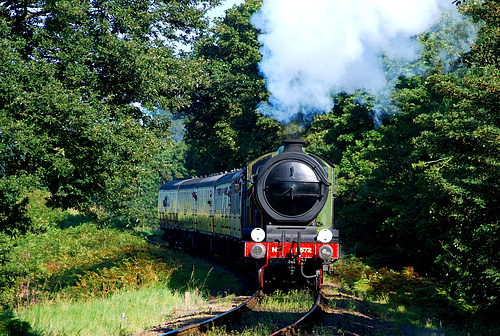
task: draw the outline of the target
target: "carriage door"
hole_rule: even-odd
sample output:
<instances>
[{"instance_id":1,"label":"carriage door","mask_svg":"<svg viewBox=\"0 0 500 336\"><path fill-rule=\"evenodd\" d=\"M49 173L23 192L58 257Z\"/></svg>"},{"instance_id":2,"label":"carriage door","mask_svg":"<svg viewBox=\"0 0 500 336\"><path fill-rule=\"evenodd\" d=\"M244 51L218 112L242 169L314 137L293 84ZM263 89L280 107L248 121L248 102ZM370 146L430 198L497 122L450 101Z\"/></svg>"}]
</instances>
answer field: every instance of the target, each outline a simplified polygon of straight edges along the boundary
<instances>
[{"instance_id":1,"label":"carriage door","mask_svg":"<svg viewBox=\"0 0 500 336\"><path fill-rule=\"evenodd\" d=\"M198 221L197 214L198 195L198 189L194 189L194 190L191 194L193 204L192 209L192 228L196 230L197 228L197 219Z\"/></svg>"},{"instance_id":2,"label":"carriage door","mask_svg":"<svg viewBox=\"0 0 500 336\"><path fill-rule=\"evenodd\" d=\"M237 180L231 184L230 190L231 190L230 196L231 200L230 201L231 205L230 210L230 216L231 236L240 238L242 237L241 226L241 210L242 194L241 181Z\"/></svg>"}]
</instances>

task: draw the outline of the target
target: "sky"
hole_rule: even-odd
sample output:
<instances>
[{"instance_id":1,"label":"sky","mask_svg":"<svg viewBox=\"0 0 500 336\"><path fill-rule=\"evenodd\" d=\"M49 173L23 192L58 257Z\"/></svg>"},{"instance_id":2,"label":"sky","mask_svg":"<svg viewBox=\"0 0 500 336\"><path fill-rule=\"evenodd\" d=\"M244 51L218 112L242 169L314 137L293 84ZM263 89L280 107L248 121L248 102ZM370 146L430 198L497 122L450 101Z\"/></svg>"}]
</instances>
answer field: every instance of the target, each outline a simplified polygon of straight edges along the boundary
<instances>
[{"instance_id":1,"label":"sky","mask_svg":"<svg viewBox=\"0 0 500 336\"><path fill-rule=\"evenodd\" d=\"M227 0L223 2L221 6L219 6L212 10L208 13L210 17L214 18L219 17L225 14L225 10L226 10L233 7L234 5L238 5L244 2L244 0Z\"/></svg>"}]
</instances>

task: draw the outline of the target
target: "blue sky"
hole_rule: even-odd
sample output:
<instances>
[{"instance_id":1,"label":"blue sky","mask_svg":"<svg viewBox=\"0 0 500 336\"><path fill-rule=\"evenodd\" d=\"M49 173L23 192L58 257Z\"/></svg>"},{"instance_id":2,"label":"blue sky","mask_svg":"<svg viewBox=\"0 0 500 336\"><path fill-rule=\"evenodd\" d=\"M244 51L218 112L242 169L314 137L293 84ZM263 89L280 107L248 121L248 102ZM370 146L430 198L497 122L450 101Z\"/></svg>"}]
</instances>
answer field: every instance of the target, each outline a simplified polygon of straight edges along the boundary
<instances>
[{"instance_id":1,"label":"blue sky","mask_svg":"<svg viewBox=\"0 0 500 336\"><path fill-rule=\"evenodd\" d=\"M233 7L234 5L238 5L244 2L244 0L227 0L223 2L221 6L216 7L216 8L209 12L209 14L212 18L219 17L223 15L224 15L225 11L226 10Z\"/></svg>"}]
</instances>

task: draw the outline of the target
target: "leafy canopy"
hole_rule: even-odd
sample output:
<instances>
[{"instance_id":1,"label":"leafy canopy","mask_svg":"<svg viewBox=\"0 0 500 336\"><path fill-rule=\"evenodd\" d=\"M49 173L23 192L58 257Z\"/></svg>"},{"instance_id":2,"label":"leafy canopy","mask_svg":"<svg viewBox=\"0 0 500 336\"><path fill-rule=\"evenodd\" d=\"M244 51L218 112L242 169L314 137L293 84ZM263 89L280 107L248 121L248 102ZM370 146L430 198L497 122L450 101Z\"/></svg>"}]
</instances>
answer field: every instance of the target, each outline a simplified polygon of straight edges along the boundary
<instances>
[{"instance_id":1,"label":"leafy canopy","mask_svg":"<svg viewBox=\"0 0 500 336\"><path fill-rule=\"evenodd\" d=\"M23 209L27 192L34 188L45 188L52 193L50 205L66 208L72 207L98 217L106 217L110 214L132 214L122 205L124 201L134 196L136 184L145 175L159 153L165 149L170 140L167 134L168 120L155 118L144 109L139 109L136 104L152 109L156 104L174 110L189 104L189 90L204 79L197 72L197 62L175 54L179 43L186 43L198 36L208 25L204 15L208 7L193 0L167 1L146 0L130 1L111 0L95 1L55 0L43 1L29 0L24 2L4 1L0 3L0 146L0 230L13 233L17 232L16 223L26 222Z\"/></svg>"},{"instance_id":2,"label":"leafy canopy","mask_svg":"<svg viewBox=\"0 0 500 336\"><path fill-rule=\"evenodd\" d=\"M266 100L268 96L264 80L258 73L257 65L261 58L259 51L258 32L250 23L250 16L260 8L261 0L250 0L235 8L228 10L226 16L218 20L207 36L195 45L194 57L204 61L203 72L210 79L200 85L192 96L191 105L181 111L187 118L185 140L188 146L187 165L199 174L208 174L241 167L246 163L269 150L278 148L281 131L280 124L275 120L260 115L256 110L259 103Z\"/></svg>"}]
</instances>

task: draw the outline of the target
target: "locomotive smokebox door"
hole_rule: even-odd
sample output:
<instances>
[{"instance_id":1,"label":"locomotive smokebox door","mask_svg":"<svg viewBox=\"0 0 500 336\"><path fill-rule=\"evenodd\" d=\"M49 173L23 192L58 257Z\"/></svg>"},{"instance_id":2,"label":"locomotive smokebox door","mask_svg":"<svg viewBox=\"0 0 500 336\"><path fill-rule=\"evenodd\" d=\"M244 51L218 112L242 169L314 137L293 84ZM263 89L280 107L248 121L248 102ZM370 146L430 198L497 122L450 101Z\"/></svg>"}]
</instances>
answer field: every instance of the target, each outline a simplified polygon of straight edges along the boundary
<instances>
[{"instance_id":1,"label":"locomotive smokebox door","mask_svg":"<svg viewBox=\"0 0 500 336\"><path fill-rule=\"evenodd\" d=\"M256 182L257 199L264 212L276 223L308 224L314 220L323 207L327 199L329 182L325 173L320 164L313 158L303 153L302 148L304 141L300 140L284 140L284 151L272 158L263 166Z\"/></svg>"}]
</instances>

